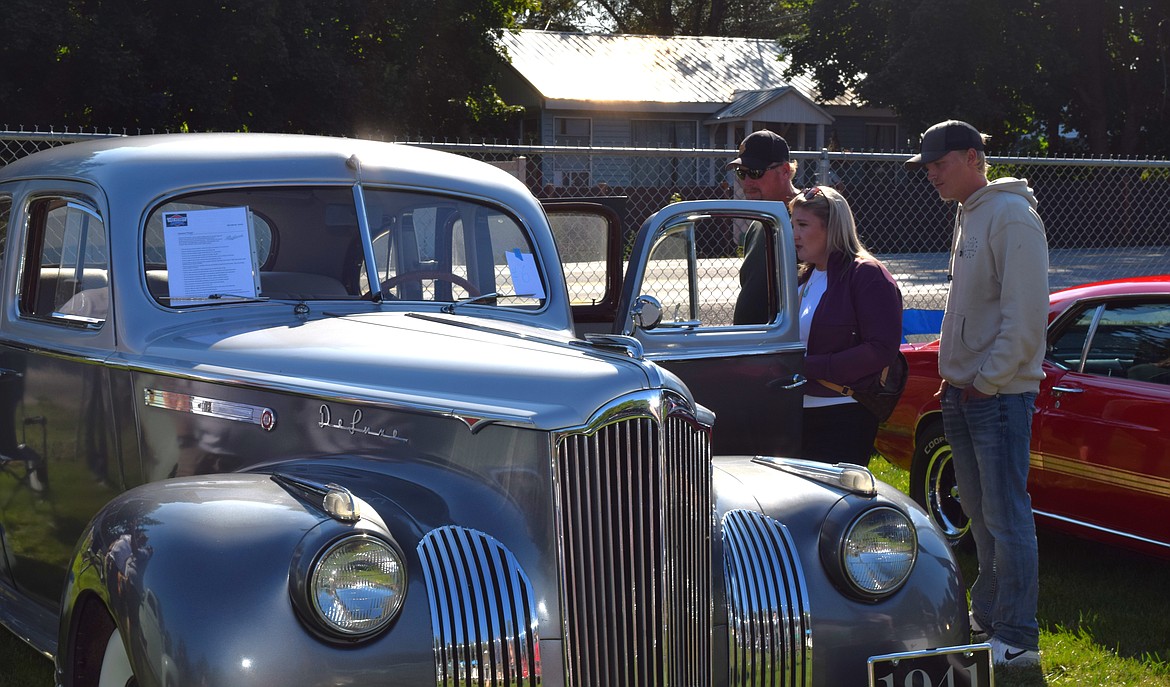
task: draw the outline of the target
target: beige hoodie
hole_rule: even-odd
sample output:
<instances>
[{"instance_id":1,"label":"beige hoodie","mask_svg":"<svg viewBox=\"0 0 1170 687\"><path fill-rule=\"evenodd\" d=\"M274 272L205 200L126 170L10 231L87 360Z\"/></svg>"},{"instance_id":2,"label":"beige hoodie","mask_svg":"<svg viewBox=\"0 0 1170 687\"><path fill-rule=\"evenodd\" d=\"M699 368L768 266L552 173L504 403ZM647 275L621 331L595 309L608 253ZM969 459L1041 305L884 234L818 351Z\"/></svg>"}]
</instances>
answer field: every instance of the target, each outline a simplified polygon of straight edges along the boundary
<instances>
[{"instance_id":1,"label":"beige hoodie","mask_svg":"<svg viewBox=\"0 0 1170 687\"><path fill-rule=\"evenodd\" d=\"M940 375L950 384L961 388L971 385L984 394L1037 392L1043 376L1042 368L1048 308L1048 252L1044 226L1036 210L1037 202L1025 179L1000 178L973 193L961 206L957 215L951 261L952 278L942 326L939 360Z\"/></svg>"}]
</instances>

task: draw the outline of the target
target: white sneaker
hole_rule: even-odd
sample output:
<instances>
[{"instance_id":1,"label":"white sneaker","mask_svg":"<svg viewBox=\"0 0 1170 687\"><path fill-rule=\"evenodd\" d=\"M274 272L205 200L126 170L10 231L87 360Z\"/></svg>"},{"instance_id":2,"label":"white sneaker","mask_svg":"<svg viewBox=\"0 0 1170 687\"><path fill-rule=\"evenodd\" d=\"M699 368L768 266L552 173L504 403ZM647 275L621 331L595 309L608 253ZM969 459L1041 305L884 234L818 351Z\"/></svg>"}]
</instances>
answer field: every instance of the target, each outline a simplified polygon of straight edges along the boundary
<instances>
[{"instance_id":1,"label":"white sneaker","mask_svg":"<svg viewBox=\"0 0 1170 687\"><path fill-rule=\"evenodd\" d=\"M1023 667L1039 665L1040 660L1039 652L1019 648L1006 643L993 636L989 641L992 653L992 659L995 666Z\"/></svg>"},{"instance_id":2,"label":"white sneaker","mask_svg":"<svg viewBox=\"0 0 1170 687\"><path fill-rule=\"evenodd\" d=\"M976 642L986 642L990 637L990 633L981 626L977 621L973 613L969 613L969 623L972 640Z\"/></svg>"}]
</instances>

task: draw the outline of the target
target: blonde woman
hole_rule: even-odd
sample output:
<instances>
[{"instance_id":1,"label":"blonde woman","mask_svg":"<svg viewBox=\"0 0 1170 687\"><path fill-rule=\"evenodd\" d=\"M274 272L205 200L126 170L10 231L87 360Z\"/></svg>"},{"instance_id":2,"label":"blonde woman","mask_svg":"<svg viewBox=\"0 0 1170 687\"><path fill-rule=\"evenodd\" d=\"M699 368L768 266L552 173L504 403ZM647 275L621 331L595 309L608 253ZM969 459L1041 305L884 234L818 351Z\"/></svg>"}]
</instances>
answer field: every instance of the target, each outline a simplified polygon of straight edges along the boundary
<instances>
[{"instance_id":1,"label":"blonde woman","mask_svg":"<svg viewBox=\"0 0 1170 687\"><path fill-rule=\"evenodd\" d=\"M877 417L851 397L833 387L865 388L896 358L902 335L902 297L897 284L884 265L868 252L859 239L852 211L843 196L829 186L815 186L800 192L789 204L799 267L800 319L801 338L806 348L804 374L811 382L805 385L802 443L802 457L832 463L845 462L868 466L878 425Z\"/></svg>"}]
</instances>

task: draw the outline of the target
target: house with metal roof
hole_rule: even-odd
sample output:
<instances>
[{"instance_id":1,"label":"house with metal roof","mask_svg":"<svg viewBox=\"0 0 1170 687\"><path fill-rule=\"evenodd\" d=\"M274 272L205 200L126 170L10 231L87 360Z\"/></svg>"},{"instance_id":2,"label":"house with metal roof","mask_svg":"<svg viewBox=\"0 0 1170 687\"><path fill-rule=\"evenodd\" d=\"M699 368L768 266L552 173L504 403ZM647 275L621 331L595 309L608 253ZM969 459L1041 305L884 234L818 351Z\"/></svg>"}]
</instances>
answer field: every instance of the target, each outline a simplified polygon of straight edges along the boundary
<instances>
[{"instance_id":1,"label":"house with metal roof","mask_svg":"<svg viewBox=\"0 0 1170 687\"><path fill-rule=\"evenodd\" d=\"M507 77L498 88L507 103L526 107L522 137L528 143L603 147L688 148L734 149L747 133L766 128L784 136L794 150L844 149L889 151L903 147L905 135L891 110L860 105L849 96L828 101L820 98L815 82L808 76L784 77L789 58L773 40L722 37L591 34L531 30L503 34L501 42L511 62Z\"/></svg>"}]
</instances>

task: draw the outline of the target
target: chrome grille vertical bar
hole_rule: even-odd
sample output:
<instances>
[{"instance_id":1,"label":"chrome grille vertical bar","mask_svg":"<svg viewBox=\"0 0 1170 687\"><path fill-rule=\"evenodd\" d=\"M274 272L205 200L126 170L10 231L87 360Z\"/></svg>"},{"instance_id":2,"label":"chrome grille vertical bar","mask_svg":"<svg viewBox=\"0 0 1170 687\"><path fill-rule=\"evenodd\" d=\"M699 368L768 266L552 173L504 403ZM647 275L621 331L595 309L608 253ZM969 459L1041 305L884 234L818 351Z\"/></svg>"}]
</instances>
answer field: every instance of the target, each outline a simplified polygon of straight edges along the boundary
<instances>
[{"instance_id":1,"label":"chrome grille vertical bar","mask_svg":"<svg viewBox=\"0 0 1170 687\"><path fill-rule=\"evenodd\" d=\"M710 656L711 572L710 532L712 523L710 453L710 443L683 418L669 417L666 423L668 465L664 475L671 481L669 500L673 522L668 528L670 540L666 549L672 560L667 578L671 600L665 605L675 616L667 623L674 635L668 645L679 656ZM710 676L695 671L706 669L706 664L668 658L668 664L673 669L673 685L691 685L706 684Z\"/></svg>"},{"instance_id":2,"label":"chrome grille vertical bar","mask_svg":"<svg viewBox=\"0 0 1170 687\"><path fill-rule=\"evenodd\" d=\"M710 684L711 584L710 542L712 529L711 472L708 429L693 421L689 406L649 397L643 405L621 404L619 410L603 413L586 429L560 437L553 467L562 550L566 674L569 687L702 686Z\"/></svg>"},{"instance_id":3,"label":"chrome grille vertical bar","mask_svg":"<svg viewBox=\"0 0 1170 687\"><path fill-rule=\"evenodd\" d=\"M432 530L420 542L417 548L429 596L433 627L437 683L442 686L539 685L541 676L535 603L530 583L512 553L495 539L479 531L452 526Z\"/></svg>"},{"instance_id":4,"label":"chrome grille vertical bar","mask_svg":"<svg viewBox=\"0 0 1170 687\"><path fill-rule=\"evenodd\" d=\"M790 534L784 525L760 513L738 510L728 512L723 520L725 582L728 601L729 684L734 686L805 687L811 682L809 651L811 636L807 589L798 555Z\"/></svg>"}]
</instances>

